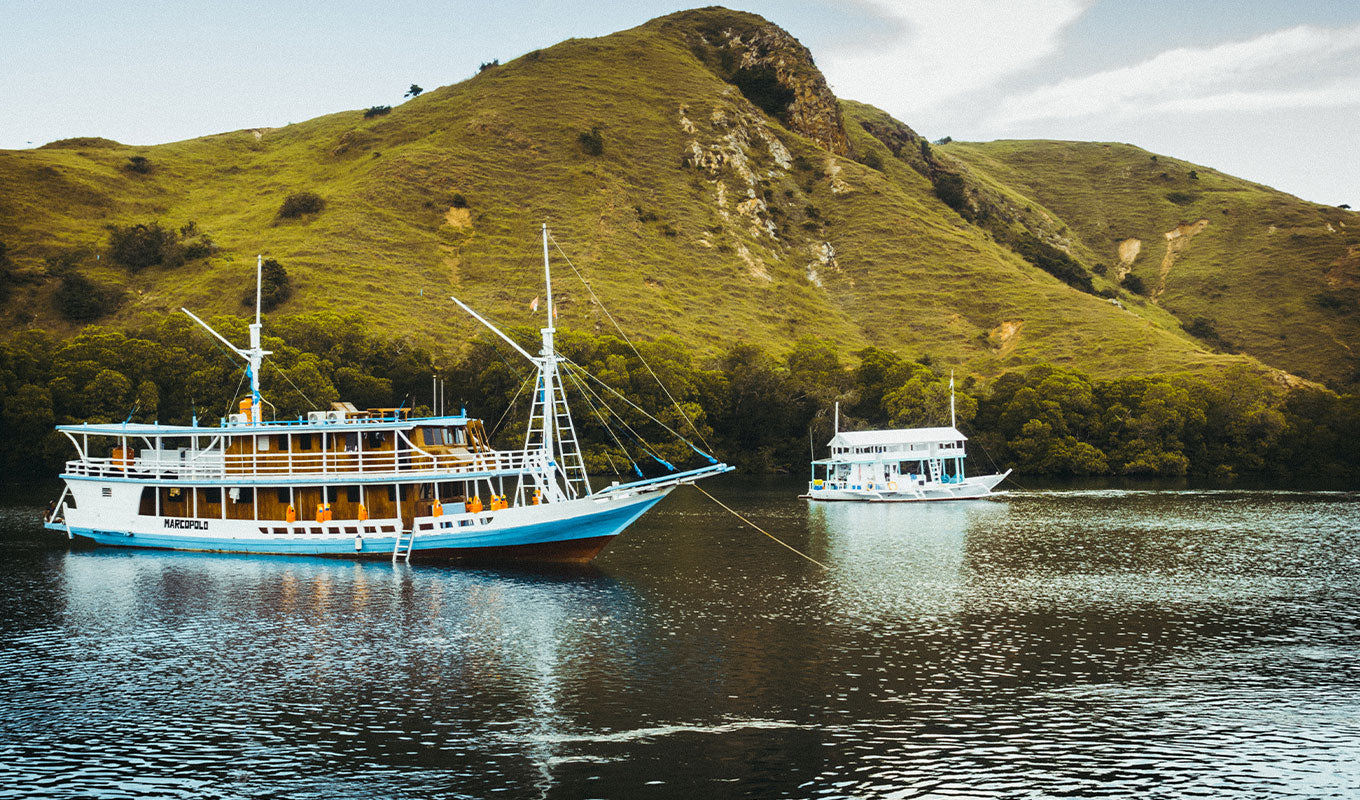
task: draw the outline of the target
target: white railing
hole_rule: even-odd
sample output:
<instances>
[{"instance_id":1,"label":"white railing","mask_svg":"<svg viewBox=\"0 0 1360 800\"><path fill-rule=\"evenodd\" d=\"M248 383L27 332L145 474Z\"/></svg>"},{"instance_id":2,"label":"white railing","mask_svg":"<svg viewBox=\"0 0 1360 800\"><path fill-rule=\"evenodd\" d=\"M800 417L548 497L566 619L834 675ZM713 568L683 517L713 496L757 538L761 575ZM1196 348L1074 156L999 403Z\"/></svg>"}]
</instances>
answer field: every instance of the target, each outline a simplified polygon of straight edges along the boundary
<instances>
[{"instance_id":1,"label":"white railing","mask_svg":"<svg viewBox=\"0 0 1360 800\"><path fill-rule=\"evenodd\" d=\"M183 457L167 457L165 452L145 451L134 458L90 458L67 461L66 474L96 477L132 477L144 479L255 481L276 478L290 480L362 478L409 480L413 478L512 473L519 474L547 469L545 456L542 450L515 450L453 455L437 455L416 451L224 454L220 452L185 453Z\"/></svg>"}]
</instances>

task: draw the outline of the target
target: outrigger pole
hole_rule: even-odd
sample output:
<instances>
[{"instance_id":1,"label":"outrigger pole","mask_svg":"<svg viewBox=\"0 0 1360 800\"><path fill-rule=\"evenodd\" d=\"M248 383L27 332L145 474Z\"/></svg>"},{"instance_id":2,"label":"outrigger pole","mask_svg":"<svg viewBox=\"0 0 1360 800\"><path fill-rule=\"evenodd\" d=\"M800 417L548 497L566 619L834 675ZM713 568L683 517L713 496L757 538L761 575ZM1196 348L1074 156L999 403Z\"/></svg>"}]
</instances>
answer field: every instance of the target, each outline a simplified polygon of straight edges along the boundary
<instances>
[{"instance_id":1,"label":"outrigger pole","mask_svg":"<svg viewBox=\"0 0 1360 800\"><path fill-rule=\"evenodd\" d=\"M262 255L257 255L257 289L255 322L249 326L250 338L250 349L243 349L237 347L213 329L205 322L186 308L180 308L187 315L229 348L233 352L247 361L247 369L251 385L251 424L260 424L262 420L262 405L260 389L260 374L263 357L273 353L261 349L261 333Z\"/></svg>"}]
</instances>

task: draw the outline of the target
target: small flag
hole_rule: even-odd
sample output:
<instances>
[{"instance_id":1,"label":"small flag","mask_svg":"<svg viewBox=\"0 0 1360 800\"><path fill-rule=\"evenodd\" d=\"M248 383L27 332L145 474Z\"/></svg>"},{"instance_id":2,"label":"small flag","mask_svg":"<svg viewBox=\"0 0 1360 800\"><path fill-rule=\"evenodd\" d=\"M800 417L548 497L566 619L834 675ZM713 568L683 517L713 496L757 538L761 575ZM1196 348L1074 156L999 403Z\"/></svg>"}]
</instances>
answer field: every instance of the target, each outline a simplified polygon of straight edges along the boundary
<instances>
[{"instance_id":1,"label":"small flag","mask_svg":"<svg viewBox=\"0 0 1360 800\"><path fill-rule=\"evenodd\" d=\"M530 305L531 312L536 312L538 309L540 299L537 295L533 300Z\"/></svg>"}]
</instances>

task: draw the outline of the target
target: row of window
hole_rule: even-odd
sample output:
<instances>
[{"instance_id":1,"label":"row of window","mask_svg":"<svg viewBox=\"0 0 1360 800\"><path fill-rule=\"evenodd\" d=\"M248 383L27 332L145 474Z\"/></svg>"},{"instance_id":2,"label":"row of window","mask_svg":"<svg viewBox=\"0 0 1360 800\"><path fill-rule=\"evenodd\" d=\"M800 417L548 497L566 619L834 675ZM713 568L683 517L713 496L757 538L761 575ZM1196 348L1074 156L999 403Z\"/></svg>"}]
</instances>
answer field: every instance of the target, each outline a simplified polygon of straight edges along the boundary
<instances>
[{"instance_id":1,"label":"row of window","mask_svg":"<svg viewBox=\"0 0 1360 800\"><path fill-rule=\"evenodd\" d=\"M259 531L264 534L313 534L317 535L330 534L360 535L361 530L363 534L396 533L396 527L391 525L333 526L297 525L288 527L258 527Z\"/></svg>"}]
</instances>

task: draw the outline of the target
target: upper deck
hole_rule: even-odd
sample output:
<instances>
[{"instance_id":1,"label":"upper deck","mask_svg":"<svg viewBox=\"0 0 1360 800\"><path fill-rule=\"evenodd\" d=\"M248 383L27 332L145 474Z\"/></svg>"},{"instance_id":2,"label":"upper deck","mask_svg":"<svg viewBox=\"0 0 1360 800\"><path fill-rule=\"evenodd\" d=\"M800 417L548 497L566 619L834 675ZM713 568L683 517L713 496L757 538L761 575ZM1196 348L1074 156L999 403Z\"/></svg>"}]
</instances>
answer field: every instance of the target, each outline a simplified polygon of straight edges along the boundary
<instances>
[{"instance_id":1,"label":"upper deck","mask_svg":"<svg viewBox=\"0 0 1360 800\"><path fill-rule=\"evenodd\" d=\"M830 457L813 463L849 463L963 457L967 437L953 426L871 431L840 431L828 442L831 452Z\"/></svg>"},{"instance_id":2,"label":"upper deck","mask_svg":"<svg viewBox=\"0 0 1360 800\"><path fill-rule=\"evenodd\" d=\"M462 415L411 419L401 414L353 414L317 412L309 419L255 423L236 419L218 427L147 424L86 424L57 426L75 445L79 457L66 463L65 477L243 486L324 483L414 482L424 480L470 479L521 474L550 468L542 450L493 450L479 420Z\"/></svg>"}]
</instances>

